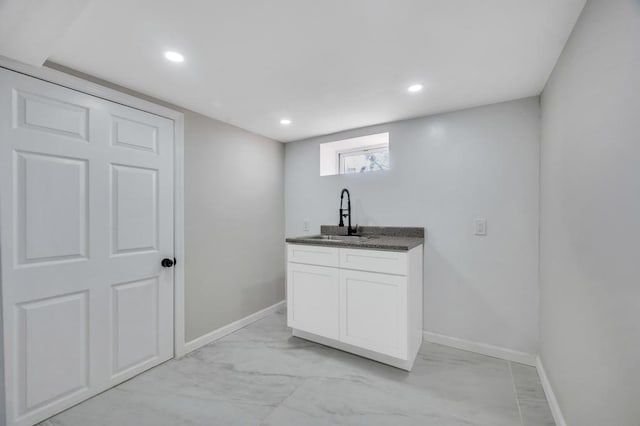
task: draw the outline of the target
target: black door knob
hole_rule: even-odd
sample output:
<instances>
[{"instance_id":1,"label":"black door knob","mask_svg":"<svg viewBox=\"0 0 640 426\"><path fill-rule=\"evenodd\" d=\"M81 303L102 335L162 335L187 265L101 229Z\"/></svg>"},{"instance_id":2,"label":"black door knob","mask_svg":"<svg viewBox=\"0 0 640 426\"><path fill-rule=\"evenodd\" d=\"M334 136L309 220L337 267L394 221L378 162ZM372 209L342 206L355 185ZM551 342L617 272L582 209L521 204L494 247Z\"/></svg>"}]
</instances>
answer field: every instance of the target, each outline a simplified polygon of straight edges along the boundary
<instances>
[{"instance_id":1,"label":"black door knob","mask_svg":"<svg viewBox=\"0 0 640 426\"><path fill-rule=\"evenodd\" d=\"M168 268L174 266L175 262L175 259L164 258L161 262L161 265L166 268Z\"/></svg>"}]
</instances>

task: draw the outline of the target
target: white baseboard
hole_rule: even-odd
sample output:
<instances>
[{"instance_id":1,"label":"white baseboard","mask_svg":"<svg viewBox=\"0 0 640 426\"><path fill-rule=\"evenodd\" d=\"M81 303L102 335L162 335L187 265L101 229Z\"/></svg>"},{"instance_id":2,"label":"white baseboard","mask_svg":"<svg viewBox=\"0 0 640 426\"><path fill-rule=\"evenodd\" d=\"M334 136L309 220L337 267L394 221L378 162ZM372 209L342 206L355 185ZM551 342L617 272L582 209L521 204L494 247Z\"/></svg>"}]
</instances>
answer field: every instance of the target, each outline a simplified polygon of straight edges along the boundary
<instances>
[{"instance_id":1,"label":"white baseboard","mask_svg":"<svg viewBox=\"0 0 640 426\"><path fill-rule=\"evenodd\" d=\"M482 343L461 339L427 331L423 331L423 340L429 342L443 345L502 359L536 367L536 355Z\"/></svg>"},{"instance_id":2,"label":"white baseboard","mask_svg":"<svg viewBox=\"0 0 640 426\"><path fill-rule=\"evenodd\" d=\"M536 362L537 371L548 402L550 408L556 424L556 426L568 426L565 420L554 392L549 381L546 371L539 356L538 355Z\"/></svg>"},{"instance_id":3,"label":"white baseboard","mask_svg":"<svg viewBox=\"0 0 640 426\"><path fill-rule=\"evenodd\" d=\"M275 312L286 304L284 300L275 304L234 322L224 326L197 338L185 343L181 356L193 351L199 348L215 341L238 330Z\"/></svg>"}]
</instances>

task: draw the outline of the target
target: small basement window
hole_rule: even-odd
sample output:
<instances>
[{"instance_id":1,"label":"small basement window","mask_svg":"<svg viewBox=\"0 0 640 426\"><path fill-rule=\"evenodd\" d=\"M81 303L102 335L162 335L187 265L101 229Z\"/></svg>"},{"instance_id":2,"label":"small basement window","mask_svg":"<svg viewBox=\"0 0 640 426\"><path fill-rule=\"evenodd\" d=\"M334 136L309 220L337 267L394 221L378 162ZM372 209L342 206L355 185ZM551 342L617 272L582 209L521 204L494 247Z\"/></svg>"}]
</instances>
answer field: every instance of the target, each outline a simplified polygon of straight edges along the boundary
<instances>
[{"instance_id":1,"label":"small basement window","mask_svg":"<svg viewBox=\"0 0 640 426\"><path fill-rule=\"evenodd\" d=\"M320 176L343 174L360 173L389 170L390 159L389 152L389 133L381 133L366 136L326 143L320 145Z\"/></svg>"}]
</instances>

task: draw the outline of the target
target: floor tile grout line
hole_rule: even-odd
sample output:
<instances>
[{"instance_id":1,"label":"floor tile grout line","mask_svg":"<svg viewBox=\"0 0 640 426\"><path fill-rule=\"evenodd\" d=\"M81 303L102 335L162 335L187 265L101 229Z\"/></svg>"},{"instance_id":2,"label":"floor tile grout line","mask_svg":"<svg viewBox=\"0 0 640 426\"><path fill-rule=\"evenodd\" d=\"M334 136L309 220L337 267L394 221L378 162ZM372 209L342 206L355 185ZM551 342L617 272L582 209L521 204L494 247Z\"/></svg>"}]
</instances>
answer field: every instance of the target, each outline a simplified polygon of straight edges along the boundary
<instances>
[{"instance_id":1,"label":"floor tile grout line","mask_svg":"<svg viewBox=\"0 0 640 426\"><path fill-rule=\"evenodd\" d=\"M304 384L306 384L309 378L307 377L308 378L303 378L303 379L300 384L295 387L291 392L274 407L273 407L263 419L261 419L261 425L265 424L267 423L265 423L268 419L276 410L284 405L286 401L290 399Z\"/></svg>"},{"instance_id":2,"label":"floor tile grout line","mask_svg":"<svg viewBox=\"0 0 640 426\"><path fill-rule=\"evenodd\" d=\"M520 404L520 402L515 382L515 378L513 374L512 368L512 364L509 360L507 362L509 366L510 375L512 380L512 384L516 401L521 422L521 425L524 426L524 421Z\"/></svg>"}]
</instances>

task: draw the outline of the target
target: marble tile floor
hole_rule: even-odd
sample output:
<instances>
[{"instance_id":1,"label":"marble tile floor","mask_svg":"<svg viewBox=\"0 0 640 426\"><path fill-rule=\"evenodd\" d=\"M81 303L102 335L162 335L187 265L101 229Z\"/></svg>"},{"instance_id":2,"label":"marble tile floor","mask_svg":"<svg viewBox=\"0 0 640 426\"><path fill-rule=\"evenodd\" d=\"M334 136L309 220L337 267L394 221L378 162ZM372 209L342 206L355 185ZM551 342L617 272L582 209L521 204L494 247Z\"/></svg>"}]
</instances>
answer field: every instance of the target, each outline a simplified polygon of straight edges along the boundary
<instances>
[{"instance_id":1,"label":"marble tile floor","mask_svg":"<svg viewBox=\"0 0 640 426\"><path fill-rule=\"evenodd\" d=\"M424 343L411 373L293 337L286 326L284 312L278 312L178 360L171 360L45 421L41 426L61 426L278 425L332 425L513 426L546 426L555 425L535 368L434 344Z\"/></svg>"}]
</instances>

